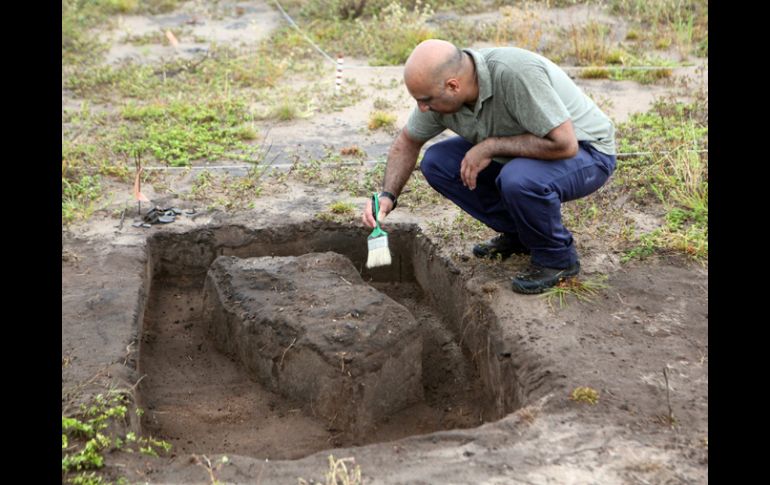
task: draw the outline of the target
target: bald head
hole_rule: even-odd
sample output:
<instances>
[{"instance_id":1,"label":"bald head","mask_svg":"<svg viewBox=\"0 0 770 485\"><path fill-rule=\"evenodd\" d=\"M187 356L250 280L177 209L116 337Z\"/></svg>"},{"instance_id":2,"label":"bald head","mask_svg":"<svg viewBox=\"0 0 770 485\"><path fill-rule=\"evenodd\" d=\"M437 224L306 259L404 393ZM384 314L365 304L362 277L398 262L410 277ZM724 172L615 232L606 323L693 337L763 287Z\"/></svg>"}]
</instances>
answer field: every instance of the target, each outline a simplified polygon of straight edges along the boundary
<instances>
[{"instance_id":1,"label":"bald head","mask_svg":"<svg viewBox=\"0 0 770 485\"><path fill-rule=\"evenodd\" d=\"M473 104L478 97L478 84L473 60L450 42L434 39L421 42L413 51L406 62L404 70L404 79L407 89L416 101L420 111L431 111L443 114L457 113L464 104Z\"/></svg>"},{"instance_id":2,"label":"bald head","mask_svg":"<svg viewBox=\"0 0 770 485\"><path fill-rule=\"evenodd\" d=\"M407 86L421 88L426 87L430 84L441 84L449 76L457 74L462 66L463 52L450 42L436 39L432 39L421 42L413 51L406 62L404 70L404 79Z\"/></svg>"}]
</instances>

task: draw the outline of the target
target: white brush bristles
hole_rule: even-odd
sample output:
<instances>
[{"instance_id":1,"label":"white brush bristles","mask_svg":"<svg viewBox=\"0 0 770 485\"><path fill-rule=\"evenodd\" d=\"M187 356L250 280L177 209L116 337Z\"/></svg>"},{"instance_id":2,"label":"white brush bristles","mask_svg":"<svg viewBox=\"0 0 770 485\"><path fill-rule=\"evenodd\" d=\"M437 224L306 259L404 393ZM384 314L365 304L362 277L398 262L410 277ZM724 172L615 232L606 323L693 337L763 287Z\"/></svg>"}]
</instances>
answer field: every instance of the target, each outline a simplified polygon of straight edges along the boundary
<instances>
[{"instance_id":1,"label":"white brush bristles","mask_svg":"<svg viewBox=\"0 0 770 485\"><path fill-rule=\"evenodd\" d=\"M367 268L390 265L391 263L391 254L388 245L387 236L382 236L371 239L368 239L368 258L366 264Z\"/></svg>"}]
</instances>

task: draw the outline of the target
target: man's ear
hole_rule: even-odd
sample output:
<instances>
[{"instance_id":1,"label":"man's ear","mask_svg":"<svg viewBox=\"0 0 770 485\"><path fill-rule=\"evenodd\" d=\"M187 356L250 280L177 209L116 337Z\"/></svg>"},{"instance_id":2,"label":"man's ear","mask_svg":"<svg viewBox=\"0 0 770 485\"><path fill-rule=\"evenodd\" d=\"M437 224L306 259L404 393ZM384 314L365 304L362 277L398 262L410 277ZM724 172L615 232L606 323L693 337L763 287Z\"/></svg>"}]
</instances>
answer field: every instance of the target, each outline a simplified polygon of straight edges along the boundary
<instances>
[{"instance_id":1,"label":"man's ear","mask_svg":"<svg viewBox=\"0 0 770 485\"><path fill-rule=\"evenodd\" d=\"M455 78L451 78L447 80L446 79L445 84L446 88L451 92L455 94L459 92L460 86L459 81Z\"/></svg>"}]
</instances>

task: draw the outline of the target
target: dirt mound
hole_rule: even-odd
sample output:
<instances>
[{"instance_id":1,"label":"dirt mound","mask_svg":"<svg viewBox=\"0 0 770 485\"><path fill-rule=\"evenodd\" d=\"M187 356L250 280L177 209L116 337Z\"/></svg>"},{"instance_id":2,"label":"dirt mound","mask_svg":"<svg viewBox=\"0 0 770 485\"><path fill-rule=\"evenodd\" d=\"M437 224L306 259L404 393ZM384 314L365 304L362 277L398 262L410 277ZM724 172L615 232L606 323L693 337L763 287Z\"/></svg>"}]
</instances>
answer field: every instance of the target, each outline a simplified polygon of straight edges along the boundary
<instances>
[{"instance_id":1,"label":"dirt mound","mask_svg":"<svg viewBox=\"0 0 770 485\"><path fill-rule=\"evenodd\" d=\"M266 257L243 259L232 257L218 257L209 270L204 289L204 321L208 322L217 348L236 357L256 379L271 390L303 402L311 413L321 416L343 429L365 432L376 422L423 398L422 385L422 337L416 321L406 308L364 282L349 259L337 253L308 253L298 257Z\"/></svg>"}]
</instances>

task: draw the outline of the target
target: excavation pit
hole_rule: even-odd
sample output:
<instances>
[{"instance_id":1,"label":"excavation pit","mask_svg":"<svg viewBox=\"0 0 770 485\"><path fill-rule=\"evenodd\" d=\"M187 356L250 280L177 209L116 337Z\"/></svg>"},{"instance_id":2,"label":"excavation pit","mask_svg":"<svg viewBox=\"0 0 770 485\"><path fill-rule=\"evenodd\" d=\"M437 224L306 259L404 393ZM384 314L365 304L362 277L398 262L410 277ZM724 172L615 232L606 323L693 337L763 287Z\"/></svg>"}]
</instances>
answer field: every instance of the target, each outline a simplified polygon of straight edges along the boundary
<instances>
[{"instance_id":1,"label":"excavation pit","mask_svg":"<svg viewBox=\"0 0 770 485\"><path fill-rule=\"evenodd\" d=\"M524 405L516 359L502 342L496 317L481 298L468 292L460 271L447 259L439 256L433 244L413 224L394 228L389 238L394 263L385 268L365 269L367 230L343 225L319 223L257 230L236 226L222 226L182 233L157 233L148 240L147 296L143 311L138 371L146 376L137 388L137 400L145 410L141 430L171 442L179 453L228 453L270 459L295 459L329 448L397 440L412 435L475 426L498 419Z\"/></svg>"}]
</instances>

